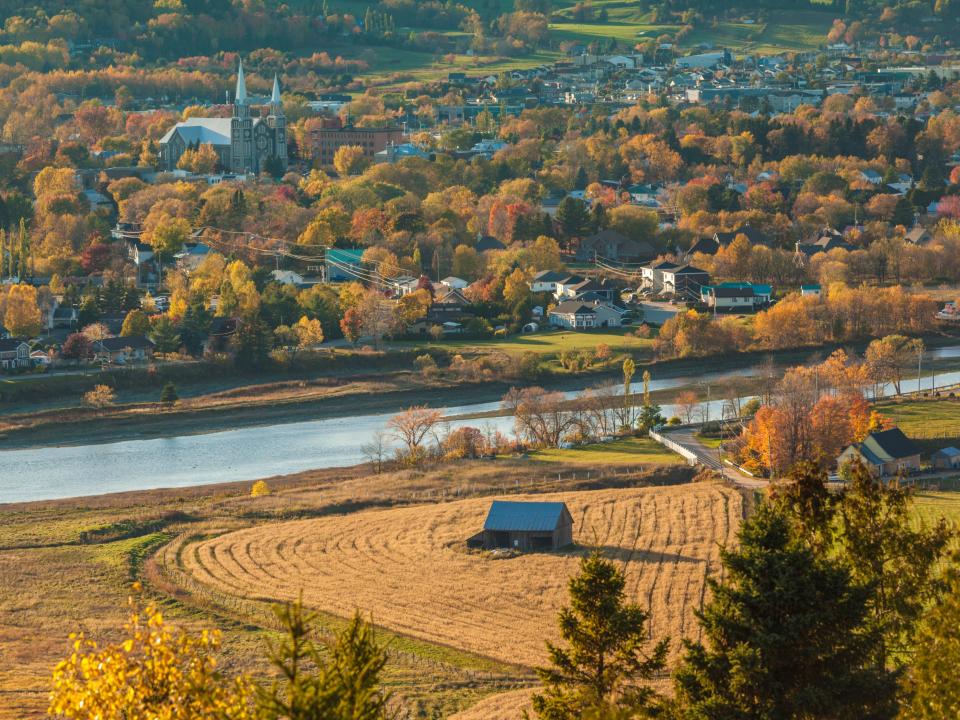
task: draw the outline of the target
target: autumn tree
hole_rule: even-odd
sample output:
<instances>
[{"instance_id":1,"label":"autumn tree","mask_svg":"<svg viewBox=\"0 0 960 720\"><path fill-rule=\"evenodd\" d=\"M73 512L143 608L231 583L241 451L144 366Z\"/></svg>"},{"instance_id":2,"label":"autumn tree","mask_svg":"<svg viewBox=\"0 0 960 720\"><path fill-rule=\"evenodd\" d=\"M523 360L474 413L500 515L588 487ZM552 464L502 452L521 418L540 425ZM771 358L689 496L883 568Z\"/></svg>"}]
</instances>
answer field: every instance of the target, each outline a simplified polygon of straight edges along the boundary
<instances>
[{"instance_id":1,"label":"autumn tree","mask_svg":"<svg viewBox=\"0 0 960 720\"><path fill-rule=\"evenodd\" d=\"M71 654L54 668L49 710L51 715L79 720L99 720L103 718L163 718L167 720L192 720L230 717L236 720L254 720L252 683L244 676L229 679L216 670L216 656L220 647L220 636L217 630L204 630L196 634L171 628L155 605L142 607L137 599L131 598L128 620L121 641L114 644L102 644L79 633L71 635Z\"/></svg>"},{"instance_id":2,"label":"autumn tree","mask_svg":"<svg viewBox=\"0 0 960 720\"><path fill-rule=\"evenodd\" d=\"M558 622L565 647L547 641L550 665L536 669L545 690L533 696L533 710L541 720L576 720L593 712L593 717L622 717L642 717L659 703L659 699L652 689L637 682L650 679L665 666L668 640L663 638L648 652L647 613L638 605L628 602L625 590L626 578L613 562L604 558L598 550L581 558L578 574L568 581L570 605L559 612Z\"/></svg>"},{"instance_id":3,"label":"autumn tree","mask_svg":"<svg viewBox=\"0 0 960 720\"><path fill-rule=\"evenodd\" d=\"M683 391L677 397L675 401L679 412L687 424L692 423L697 409L700 404L699 399L696 393L692 391Z\"/></svg>"},{"instance_id":4,"label":"autumn tree","mask_svg":"<svg viewBox=\"0 0 960 720\"><path fill-rule=\"evenodd\" d=\"M347 307L340 322L341 331L343 335L351 344L355 345L359 340L362 335L363 327L363 318L360 311L355 307Z\"/></svg>"},{"instance_id":5,"label":"autumn tree","mask_svg":"<svg viewBox=\"0 0 960 720\"><path fill-rule=\"evenodd\" d=\"M347 177L353 175L357 175L363 172L369 164L369 159L366 157L362 148L358 146L349 146L345 145L338 148L334 155L333 162L334 168L341 177Z\"/></svg>"},{"instance_id":6,"label":"autumn tree","mask_svg":"<svg viewBox=\"0 0 960 720\"><path fill-rule=\"evenodd\" d=\"M4 314L4 325L13 336L22 337L32 337L38 334L41 328L42 315L37 300L37 289L31 285L19 284L10 287L6 300L6 308Z\"/></svg>"},{"instance_id":7,"label":"autumn tree","mask_svg":"<svg viewBox=\"0 0 960 720\"><path fill-rule=\"evenodd\" d=\"M393 417L387 422L387 427L396 439L402 443L405 449L406 460L410 462L418 462L423 459L426 451L424 444L428 437L442 420L442 414L440 410L431 409L424 405L412 407Z\"/></svg>"},{"instance_id":8,"label":"autumn tree","mask_svg":"<svg viewBox=\"0 0 960 720\"><path fill-rule=\"evenodd\" d=\"M126 316L122 325L120 334L122 337L141 336L147 335L150 331L151 327L149 317L141 310L131 310Z\"/></svg>"},{"instance_id":9,"label":"autumn tree","mask_svg":"<svg viewBox=\"0 0 960 720\"><path fill-rule=\"evenodd\" d=\"M549 392L539 387L528 387L523 389L511 388L502 400L503 407L514 416L516 437L538 447L557 447L566 435L577 426L578 421L574 413L564 407L565 398L563 394L558 392Z\"/></svg>"},{"instance_id":10,"label":"autumn tree","mask_svg":"<svg viewBox=\"0 0 960 720\"><path fill-rule=\"evenodd\" d=\"M92 345L90 340L82 333L71 333L63 343L60 354L62 358L78 361L88 359L92 354Z\"/></svg>"},{"instance_id":11,"label":"autumn tree","mask_svg":"<svg viewBox=\"0 0 960 720\"><path fill-rule=\"evenodd\" d=\"M98 384L91 390L85 393L83 397L83 404L87 406L99 409L113 404L115 396L113 389L109 385Z\"/></svg>"}]
</instances>

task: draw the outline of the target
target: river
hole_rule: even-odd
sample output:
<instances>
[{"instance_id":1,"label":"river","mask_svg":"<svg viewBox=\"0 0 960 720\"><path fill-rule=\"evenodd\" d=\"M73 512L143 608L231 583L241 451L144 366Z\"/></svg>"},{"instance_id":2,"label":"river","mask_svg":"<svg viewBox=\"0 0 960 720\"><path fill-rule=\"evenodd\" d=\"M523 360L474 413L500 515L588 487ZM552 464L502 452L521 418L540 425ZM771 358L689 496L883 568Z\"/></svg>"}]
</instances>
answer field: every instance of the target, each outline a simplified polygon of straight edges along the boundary
<instances>
[{"instance_id":1,"label":"river","mask_svg":"<svg viewBox=\"0 0 960 720\"><path fill-rule=\"evenodd\" d=\"M262 478L313 469L351 466L365 461L362 446L385 428L391 413L267 425L203 434L79 446L50 447L2 451L0 457L8 471L0 481L0 502L17 502L85 496L124 491L180 487ZM714 372L652 380L650 390L659 391L699 384L706 386L733 377L755 374L757 366L722 372ZM512 417L493 417L485 419L451 420L449 426L471 425L509 433L513 427ZM499 401L441 408L446 416L453 417L495 411L501 407ZM960 357L960 345L929 351L926 359ZM937 386L960 383L960 371L936 374ZM720 417L723 401L714 399L710 404L709 417ZM902 382L903 392L917 390L917 378ZM676 407L663 405L664 416L675 414ZM920 380L924 390L933 379L928 375ZM641 391L641 383L633 383L633 392ZM577 391L567 393L572 398Z\"/></svg>"}]
</instances>

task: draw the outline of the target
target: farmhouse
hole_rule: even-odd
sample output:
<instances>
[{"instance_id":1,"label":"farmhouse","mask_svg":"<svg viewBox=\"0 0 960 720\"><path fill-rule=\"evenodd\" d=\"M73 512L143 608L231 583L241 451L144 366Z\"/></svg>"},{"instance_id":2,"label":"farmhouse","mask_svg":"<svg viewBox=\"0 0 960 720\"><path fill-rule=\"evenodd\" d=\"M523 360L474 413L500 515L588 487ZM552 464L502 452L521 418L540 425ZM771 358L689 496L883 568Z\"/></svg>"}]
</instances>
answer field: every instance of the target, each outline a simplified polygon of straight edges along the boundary
<instances>
[{"instance_id":1,"label":"farmhouse","mask_svg":"<svg viewBox=\"0 0 960 720\"><path fill-rule=\"evenodd\" d=\"M892 428L887 430L871 433L861 442L848 446L840 455L837 462L838 468L855 459L859 459L879 477L888 477L903 472L915 472L920 470L920 451L908 437L898 428Z\"/></svg>"},{"instance_id":2,"label":"farmhouse","mask_svg":"<svg viewBox=\"0 0 960 720\"><path fill-rule=\"evenodd\" d=\"M4 339L0 341L0 368L8 370L11 369L17 369L29 367L30 363L30 348L27 343L17 339Z\"/></svg>"},{"instance_id":3,"label":"farmhouse","mask_svg":"<svg viewBox=\"0 0 960 720\"><path fill-rule=\"evenodd\" d=\"M520 551L538 551L559 549L573 544L573 523L572 516L564 502L533 502L493 501L483 527L483 545L484 549L508 548Z\"/></svg>"}]
</instances>

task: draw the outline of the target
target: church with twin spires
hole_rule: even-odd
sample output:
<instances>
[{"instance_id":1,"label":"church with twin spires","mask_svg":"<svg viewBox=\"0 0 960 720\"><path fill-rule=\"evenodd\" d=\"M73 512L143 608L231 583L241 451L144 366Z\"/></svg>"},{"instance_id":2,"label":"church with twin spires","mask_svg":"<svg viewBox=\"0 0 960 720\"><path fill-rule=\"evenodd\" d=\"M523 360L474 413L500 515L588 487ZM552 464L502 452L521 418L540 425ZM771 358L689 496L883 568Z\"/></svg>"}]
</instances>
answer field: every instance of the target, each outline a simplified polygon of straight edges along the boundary
<instances>
[{"instance_id":1,"label":"church with twin spires","mask_svg":"<svg viewBox=\"0 0 960 720\"><path fill-rule=\"evenodd\" d=\"M283 110L278 77L274 77L268 115L264 118L251 118L242 60L239 64L232 118L205 118L195 117L178 123L160 139L161 166L168 171L174 170L184 152L189 149L197 150L203 144L210 144L217 153L222 170L233 174L260 173L273 167L284 172L288 167L286 120Z\"/></svg>"}]
</instances>

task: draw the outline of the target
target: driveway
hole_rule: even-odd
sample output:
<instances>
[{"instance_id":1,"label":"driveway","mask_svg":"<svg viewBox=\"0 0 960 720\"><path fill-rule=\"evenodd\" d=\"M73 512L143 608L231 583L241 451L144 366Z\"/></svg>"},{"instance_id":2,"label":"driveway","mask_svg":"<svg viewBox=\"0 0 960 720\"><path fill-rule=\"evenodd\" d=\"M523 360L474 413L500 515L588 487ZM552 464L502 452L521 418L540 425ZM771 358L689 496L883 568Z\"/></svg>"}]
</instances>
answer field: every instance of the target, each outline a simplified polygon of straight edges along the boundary
<instances>
[{"instance_id":1,"label":"driveway","mask_svg":"<svg viewBox=\"0 0 960 720\"><path fill-rule=\"evenodd\" d=\"M738 469L720 461L718 450L703 444L697 435L699 429L695 427L687 427L678 429L661 431L663 435L696 456L698 462L705 467L720 473L737 485L745 488L756 489L766 487L769 482L765 479L749 476Z\"/></svg>"}]
</instances>

